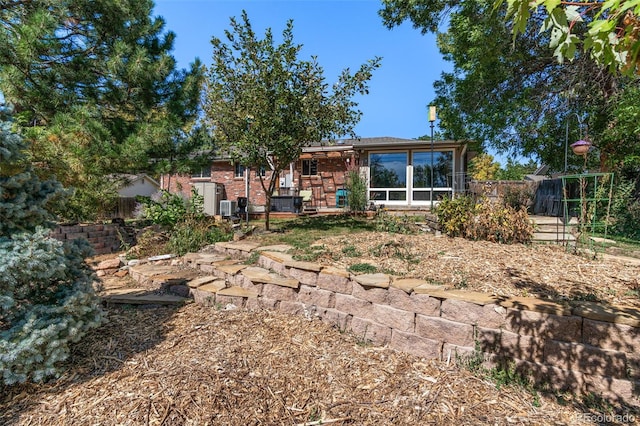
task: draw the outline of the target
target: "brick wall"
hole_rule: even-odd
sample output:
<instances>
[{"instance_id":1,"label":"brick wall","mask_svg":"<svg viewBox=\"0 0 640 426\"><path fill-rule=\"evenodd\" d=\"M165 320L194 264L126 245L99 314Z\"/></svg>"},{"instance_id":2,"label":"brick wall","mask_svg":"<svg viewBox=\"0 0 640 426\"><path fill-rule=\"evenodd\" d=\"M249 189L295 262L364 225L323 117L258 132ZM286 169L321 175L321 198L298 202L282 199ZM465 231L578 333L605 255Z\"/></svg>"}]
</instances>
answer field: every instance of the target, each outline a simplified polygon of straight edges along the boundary
<instances>
[{"instance_id":1,"label":"brick wall","mask_svg":"<svg viewBox=\"0 0 640 426\"><path fill-rule=\"evenodd\" d=\"M116 224L88 224L86 225L67 225L59 226L52 230L51 237L62 241L82 238L86 239L93 248L96 255L111 253L121 250L122 238L129 244L133 243L133 237L131 231Z\"/></svg>"},{"instance_id":2,"label":"brick wall","mask_svg":"<svg viewBox=\"0 0 640 426\"><path fill-rule=\"evenodd\" d=\"M273 252L261 252L258 263L266 271L277 272L287 279L286 285L278 285L275 280L262 281L251 274L241 275L242 271L231 274L218 271L227 281L252 293L234 297L232 290L223 295L204 294L196 288L191 289L195 299L235 304L249 309L270 308L296 314L312 315L377 345L384 345L422 357L454 360L480 350L487 365L507 362L539 383L559 391L567 390L578 393L593 392L610 400L640 406L640 310L581 302L568 306L541 299L518 297L501 297L461 290L447 290L416 279L402 279L382 274L354 275L343 269L323 266L313 263L292 261L290 255ZM217 247L230 255L238 255L238 251L225 246L234 243L218 243ZM292 287L290 278L295 278L299 284Z\"/></svg>"},{"instance_id":3,"label":"brick wall","mask_svg":"<svg viewBox=\"0 0 640 426\"><path fill-rule=\"evenodd\" d=\"M346 174L345 160L339 157L318 158L318 176L301 176L302 160L298 160L295 164L293 182L294 188L306 190L313 190L313 205L320 207L336 207L336 191L344 187ZM236 178L234 165L229 161L217 161L212 165L211 177L194 179L189 175L180 175L164 176L162 180L162 189L168 190L173 193L183 193L186 197L190 196L193 182L214 182L224 184L224 199L235 200L239 197L245 197L245 177ZM255 170L250 170L249 195L250 203L254 205L265 205L266 201L265 193ZM280 177L288 174L290 170L283 170ZM269 178L269 170L265 178Z\"/></svg>"}]
</instances>

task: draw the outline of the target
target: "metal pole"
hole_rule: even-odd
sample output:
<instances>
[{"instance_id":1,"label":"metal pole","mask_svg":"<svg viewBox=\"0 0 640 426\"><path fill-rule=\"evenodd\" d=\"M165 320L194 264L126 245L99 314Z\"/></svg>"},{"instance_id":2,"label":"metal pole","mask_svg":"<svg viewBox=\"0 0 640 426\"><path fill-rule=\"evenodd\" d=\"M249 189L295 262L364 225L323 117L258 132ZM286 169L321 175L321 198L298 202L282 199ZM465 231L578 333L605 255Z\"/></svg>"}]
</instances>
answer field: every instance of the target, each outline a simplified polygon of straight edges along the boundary
<instances>
[{"instance_id":1,"label":"metal pole","mask_svg":"<svg viewBox=\"0 0 640 426\"><path fill-rule=\"evenodd\" d=\"M249 185L249 180L250 168L246 166L245 171L245 191L247 202L246 201L245 212L245 218L246 226L248 226L249 222L249 194L250 190Z\"/></svg>"},{"instance_id":2,"label":"metal pole","mask_svg":"<svg viewBox=\"0 0 640 426\"><path fill-rule=\"evenodd\" d=\"M431 189L431 193L430 197L431 203L430 211L433 212L434 206L434 199L433 201L434 193L434 135L433 137L434 122L432 121L430 122L431 134L431 164L430 171Z\"/></svg>"},{"instance_id":3,"label":"metal pole","mask_svg":"<svg viewBox=\"0 0 640 426\"><path fill-rule=\"evenodd\" d=\"M564 163L564 173L566 173L568 168L568 148L569 128L569 121L568 117L566 121L565 142Z\"/></svg>"},{"instance_id":4,"label":"metal pole","mask_svg":"<svg viewBox=\"0 0 640 426\"><path fill-rule=\"evenodd\" d=\"M431 131L431 154L430 177L431 182L430 205L431 203L430 211L432 214L434 207L434 123L436 119L436 106L429 106L429 119Z\"/></svg>"}]
</instances>

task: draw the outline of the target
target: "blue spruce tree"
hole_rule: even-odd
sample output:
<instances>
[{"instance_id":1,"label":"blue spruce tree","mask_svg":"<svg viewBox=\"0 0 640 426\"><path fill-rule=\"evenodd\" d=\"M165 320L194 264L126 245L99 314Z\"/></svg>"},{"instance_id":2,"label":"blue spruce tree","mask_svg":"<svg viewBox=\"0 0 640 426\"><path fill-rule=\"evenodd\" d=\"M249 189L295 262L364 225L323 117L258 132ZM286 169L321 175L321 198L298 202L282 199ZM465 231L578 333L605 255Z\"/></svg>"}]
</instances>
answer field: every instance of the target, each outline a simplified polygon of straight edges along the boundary
<instances>
[{"instance_id":1,"label":"blue spruce tree","mask_svg":"<svg viewBox=\"0 0 640 426\"><path fill-rule=\"evenodd\" d=\"M59 374L60 362L69 357L69 343L78 341L90 328L96 327L102 322L103 314L93 288L94 276L84 260L92 252L86 240L60 242L50 237L51 217L46 208L47 203L63 194L62 186L54 180L40 181L24 154L26 146L21 137L12 131L9 111L0 104L0 375L6 385L29 380L36 381Z\"/></svg>"}]
</instances>

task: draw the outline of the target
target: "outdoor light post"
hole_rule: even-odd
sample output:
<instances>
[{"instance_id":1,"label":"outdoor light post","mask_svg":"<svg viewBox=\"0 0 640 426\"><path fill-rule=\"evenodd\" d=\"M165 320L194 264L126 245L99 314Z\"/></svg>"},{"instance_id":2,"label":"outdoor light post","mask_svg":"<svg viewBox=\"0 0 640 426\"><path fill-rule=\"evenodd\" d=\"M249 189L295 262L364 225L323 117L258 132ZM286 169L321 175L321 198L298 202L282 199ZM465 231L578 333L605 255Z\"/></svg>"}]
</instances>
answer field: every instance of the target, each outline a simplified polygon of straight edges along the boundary
<instances>
[{"instance_id":1,"label":"outdoor light post","mask_svg":"<svg viewBox=\"0 0 640 426\"><path fill-rule=\"evenodd\" d=\"M430 211L433 212L434 206L434 199L433 201L434 193L434 123L436 119L436 106L431 105L429 108L429 118L431 133L431 158L430 173L431 189L430 196L431 204Z\"/></svg>"},{"instance_id":2,"label":"outdoor light post","mask_svg":"<svg viewBox=\"0 0 640 426\"><path fill-rule=\"evenodd\" d=\"M250 180L249 182L250 168L247 166L245 166L244 174L245 180L245 195L246 199L245 216L245 221L247 227L249 224L249 206ZM254 120L254 115L246 115L247 129L247 134L249 134L251 130L251 126Z\"/></svg>"}]
</instances>

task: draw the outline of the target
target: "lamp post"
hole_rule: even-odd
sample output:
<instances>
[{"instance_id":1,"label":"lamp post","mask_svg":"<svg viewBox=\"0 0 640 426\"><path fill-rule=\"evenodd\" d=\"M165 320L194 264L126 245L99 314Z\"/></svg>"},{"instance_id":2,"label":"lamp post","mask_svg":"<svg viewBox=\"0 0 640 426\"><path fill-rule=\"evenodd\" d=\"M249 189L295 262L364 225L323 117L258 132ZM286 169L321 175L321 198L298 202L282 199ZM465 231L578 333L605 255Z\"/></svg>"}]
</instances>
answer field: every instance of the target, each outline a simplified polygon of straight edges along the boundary
<instances>
[{"instance_id":1,"label":"lamp post","mask_svg":"<svg viewBox=\"0 0 640 426\"><path fill-rule=\"evenodd\" d=\"M436 106L431 105L429 108L429 114L428 118L430 123L431 135L431 154L430 177L431 184L430 201L431 203L430 212L433 212L434 206L434 153L434 123L436 119Z\"/></svg>"},{"instance_id":2,"label":"lamp post","mask_svg":"<svg viewBox=\"0 0 640 426\"><path fill-rule=\"evenodd\" d=\"M249 200L250 189L249 185L250 185L249 177L250 173L250 168L245 164L244 174L245 180L245 196L247 200L245 210L245 221L247 228L249 224L249 204L248 200ZM254 120L254 115L246 115L247 129L247 133L250 137L251 126Z\"/></svg>"}]
</instances>

